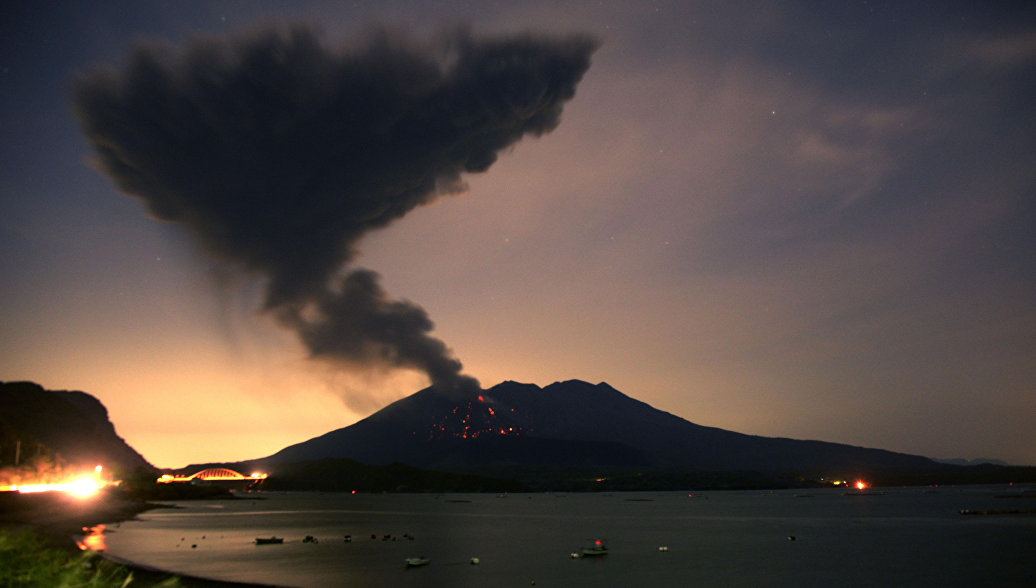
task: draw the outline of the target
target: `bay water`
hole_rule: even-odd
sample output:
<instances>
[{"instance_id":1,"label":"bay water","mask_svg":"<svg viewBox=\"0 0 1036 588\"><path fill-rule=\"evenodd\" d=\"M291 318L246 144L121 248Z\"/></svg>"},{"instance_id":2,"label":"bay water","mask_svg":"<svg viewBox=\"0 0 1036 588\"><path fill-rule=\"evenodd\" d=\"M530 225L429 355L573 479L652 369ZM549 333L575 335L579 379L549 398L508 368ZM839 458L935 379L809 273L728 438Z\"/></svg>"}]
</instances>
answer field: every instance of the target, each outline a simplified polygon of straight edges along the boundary
<instances>
[{"instance_id":1,"label":"bay water","mask_svg":"<svg viewBox=\"0 0 1036 588\"><path fill-rule=\"evenodd\" d=\"M302 587L479 587L800 586L1031 586L1036 579L1036 514L960 515L960 510L1027 510L1036 508L1036 498L1024 496L1018 486L975 486L965 487L881 489L864 493L845 489L699 492L484 494L411 494L265 493L236 500L184 502L171 509L156 509L105 530L105 551L115 557L167 571L224 580ZM607 556L572 558L571 554L602 539L610 549ZM407 569L405 557L429 557L429 565ZM284 544L256 545L256 537L284 537Z\"/></svg>"}]
</instances>

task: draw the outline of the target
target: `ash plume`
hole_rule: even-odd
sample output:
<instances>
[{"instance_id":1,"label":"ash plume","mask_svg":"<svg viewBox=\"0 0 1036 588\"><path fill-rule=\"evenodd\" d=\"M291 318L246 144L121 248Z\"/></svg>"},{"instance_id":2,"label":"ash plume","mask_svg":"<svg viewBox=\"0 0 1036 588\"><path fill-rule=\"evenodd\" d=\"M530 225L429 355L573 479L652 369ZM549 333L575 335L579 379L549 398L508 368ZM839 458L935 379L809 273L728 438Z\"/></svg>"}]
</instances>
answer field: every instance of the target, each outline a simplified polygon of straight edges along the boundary
<instances>
[{"instance_id":1,"label":"ash plume","mask_svg":"<svg viewBox=\"0 0 1036 588\"><path fill-rule=\"evenodd\" d=\"M388 296L371 270L352 267L359 241L367 232L386 226L416 207L464 189L462 174L488 170L500 152L527 135L540 136L558 126L563 104L572 97L598 43L585 36L550 37L530 35L481 39L460 28L430 43L379 29L351 47L331 47L310 27L269 28L229 38L197 37L180 46L156 43L139 44L122 68L98 68L80 75L73 87L73 104L100 168L124 193L140 199L156 219L185 225L216 262L265 279L264 311L298 334L312 357L352 364L414 368L426 372L434 387L466 392L479 387L441 340L430 336L434 324L420 306Z\"/></svg>"}]
</instances>

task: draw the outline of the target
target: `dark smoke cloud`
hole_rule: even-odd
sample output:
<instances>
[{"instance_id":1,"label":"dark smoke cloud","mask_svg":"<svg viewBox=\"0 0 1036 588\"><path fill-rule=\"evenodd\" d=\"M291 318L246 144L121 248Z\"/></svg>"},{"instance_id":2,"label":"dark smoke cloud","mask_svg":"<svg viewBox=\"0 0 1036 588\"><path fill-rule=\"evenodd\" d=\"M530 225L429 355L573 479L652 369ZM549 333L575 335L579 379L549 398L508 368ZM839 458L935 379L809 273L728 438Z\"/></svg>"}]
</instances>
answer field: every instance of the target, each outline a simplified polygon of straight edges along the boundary
<instances>
[{"instance_id":1,"label":"dark smoke cloud","mask_svg":"<svg viewBox=\"0 0 1036 588\"><path fill-rule=\"evenodd\" d=\"M477 38L462 29L446 35L433 45L381 30L350 49L329 47L315 31L298 25L288 29L270 29L232 38L196 38L182 47L157 44L139 45L122 69L98 69L81 75L73 89L73 103L102 170L126 193L141 199L156 218L186 225L215 259L266 278L265 310L298 333L313 357L421 369L442 389L478 388L443 342L428 335L434 326L422 307L389 298L372 271L348 268L363 234L391 223L416 207L463 189L462 173L486 171L501 151L527 135L538 136L557 127L564 102L572 98L597 43L584 36Z\"/></svg>"}]
</instances>

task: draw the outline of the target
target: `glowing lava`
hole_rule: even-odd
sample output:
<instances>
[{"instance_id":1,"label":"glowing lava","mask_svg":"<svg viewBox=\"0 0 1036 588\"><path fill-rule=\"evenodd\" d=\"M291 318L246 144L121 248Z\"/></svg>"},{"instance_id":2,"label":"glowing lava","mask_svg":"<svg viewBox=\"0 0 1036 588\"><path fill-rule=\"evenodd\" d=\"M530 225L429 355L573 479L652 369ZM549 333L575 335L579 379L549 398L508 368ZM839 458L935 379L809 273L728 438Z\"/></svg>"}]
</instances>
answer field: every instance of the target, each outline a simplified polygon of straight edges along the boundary
<instances>
[{"instance_id":1,"label":"glowing lava","mask_svg":"<svg viewBox=\"0 0 1036 588\"><path fill-rule=\"evenodd\" d=\"M480 437L492 435L501 436L517 436L524 433L524 429L509 419L498 414L497 410L487 404L483 396L478 396L477 401L473 400L453 407L446 415L430 426L427 440L447 438L476 439Z\"/></svg>"}]
</instances>

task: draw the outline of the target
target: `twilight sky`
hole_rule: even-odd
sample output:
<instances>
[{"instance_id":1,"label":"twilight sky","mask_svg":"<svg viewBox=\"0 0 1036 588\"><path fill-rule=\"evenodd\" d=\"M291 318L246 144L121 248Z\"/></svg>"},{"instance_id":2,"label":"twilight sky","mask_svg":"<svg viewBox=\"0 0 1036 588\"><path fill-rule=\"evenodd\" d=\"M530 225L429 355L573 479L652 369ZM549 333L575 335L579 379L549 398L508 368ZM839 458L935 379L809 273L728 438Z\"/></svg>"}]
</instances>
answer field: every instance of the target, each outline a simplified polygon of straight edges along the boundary
<instances>
[{"instance_id":1,"label":"twilight sky","mask_svg":"<svg viewBox=\"0 0 1036 588\"><path fill-rule=\"evenodd\" d=\"M124 69L137 42L165 40L173 55L197 34L238 38L265 27L299 23L315 28L326 50L345 55L378 23L430 54L465 24L473 39L521 34L591 36L599 43L554 128L510 131L492 165L457 164L460 181L382 226L343 233L351 248L337 261L376 272L387 296L423 309L451 357L486 388L507 379L544 385L561 380L605 381L627 394L696 423L753 434L833 441L938 457L995 458L1036 465L1036 8L1025 2L844 2L817 9L815 2L550 2L55 2L0 10L0 380L33 380L51 389L84 389L105 403L120 435L158 466L254 458L348 424L430 383L413 361L375 367L353 352L344 364L324 357L347 346L314 325L314 307L333 306L319 292L282 307L284 274L240 269L253 259L217 257L196 226L158 220L140 197L128 197L104 174L73 106L73 81L100 66ZM277 158L261 165L262 194L296 188ZM304 268L314 257L300 254L277 267ZM414 152L438 154L439 146L410 143ZM193 174L198 152L181 158ZM483 91L477 84L454 94L463 97Z\"/></svg>"}]
</instances>

